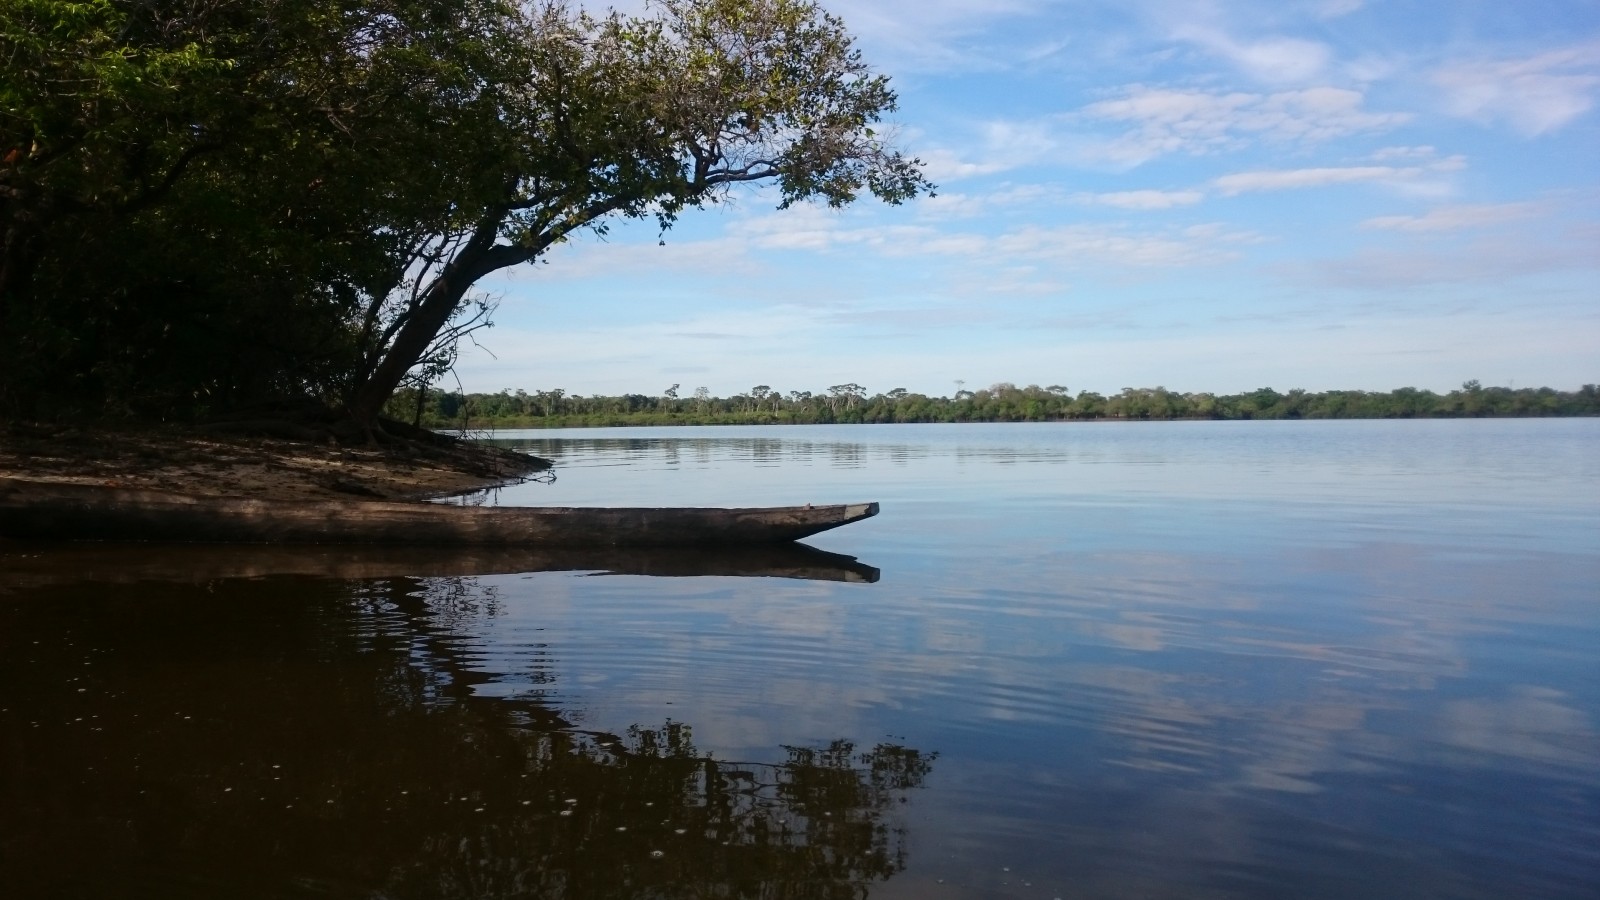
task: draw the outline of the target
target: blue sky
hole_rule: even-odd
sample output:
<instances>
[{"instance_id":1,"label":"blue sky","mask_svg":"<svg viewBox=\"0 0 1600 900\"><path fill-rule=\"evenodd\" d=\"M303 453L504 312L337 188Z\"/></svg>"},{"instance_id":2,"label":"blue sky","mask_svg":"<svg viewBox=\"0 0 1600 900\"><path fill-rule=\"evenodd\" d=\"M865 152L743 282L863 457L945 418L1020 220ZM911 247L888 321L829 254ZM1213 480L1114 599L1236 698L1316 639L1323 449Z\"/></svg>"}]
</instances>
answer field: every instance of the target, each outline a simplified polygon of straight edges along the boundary
<instances>
[{"instance_id":1,"label":"blue sky","mask_svg":"<svg viewBox=\"0 0 1600 900\"><path fill-rule=\"evenodd\" d=\"M1114 392L1128 385L1198 391L1454 388L1464 381L1571 389L1600 379L1600 6L1592 0L1232 0L985 0L828 0L899 93L898 142L927 162L939 196L893 208L871 201L840 212L804 207L776 212L772 195L754 190L726 206L686 215L662 247L650 222L557 247L544 262L482 283L503 299L497 321L457 368L465 389L657 394L674 383L726 396L762 383L789 392L855 381L874 393L899 387L940 396L1004 381Z\"/></svg>"}]
</instances>

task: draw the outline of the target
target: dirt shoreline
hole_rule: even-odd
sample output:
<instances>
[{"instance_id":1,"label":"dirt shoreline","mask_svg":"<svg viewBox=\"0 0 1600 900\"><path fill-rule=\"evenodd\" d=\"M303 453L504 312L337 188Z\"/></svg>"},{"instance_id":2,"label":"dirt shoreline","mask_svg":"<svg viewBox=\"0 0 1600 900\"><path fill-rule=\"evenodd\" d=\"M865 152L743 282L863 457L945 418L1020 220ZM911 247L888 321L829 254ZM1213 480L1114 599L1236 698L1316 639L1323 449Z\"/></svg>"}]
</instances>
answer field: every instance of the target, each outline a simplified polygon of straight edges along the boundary
<instances>
[{"instance_id":1,"label":"dirt shoreline","mask_svg":"<svg viewBox=\"0 0 1600 900\"><path fill-rule=\"evenodd\" d=\"M162 490L205 496L231 496L283 500L340 498L351 499L421 500L454 495L524 480L549 467L547 462L529 455L465 441L448 441L437 445L414 442L381 447L356 447L277 437L226 434L198 429L163 427L58 427L22 424L0 430L0 477L59 483L96 484Z\"/></svg>"}]
</instances>

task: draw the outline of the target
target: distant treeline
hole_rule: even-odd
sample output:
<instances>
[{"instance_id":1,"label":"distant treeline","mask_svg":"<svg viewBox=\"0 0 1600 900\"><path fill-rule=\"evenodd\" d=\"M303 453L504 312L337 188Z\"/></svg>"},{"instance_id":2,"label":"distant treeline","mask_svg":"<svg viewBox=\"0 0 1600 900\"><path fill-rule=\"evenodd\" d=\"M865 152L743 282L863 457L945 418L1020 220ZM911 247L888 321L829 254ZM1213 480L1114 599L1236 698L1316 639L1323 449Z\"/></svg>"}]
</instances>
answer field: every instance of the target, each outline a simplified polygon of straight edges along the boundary
<instances>
[{"instance_id":1,"label":"distant treeline","mask_svg":"<svg viewBox=\"0 0 1600 900\"><path fill-rule=\"evenodd\" d=\"M1534 388L1482 387L1476 380L1446 394L1406 386L1389 392L1277 390L1268 387L1242 394L1178 393L1162 388L1126 388L1110 397L1086 390L1073 395L1064 385L1018 387L1007 382L975 391L959 390L949 397L923 395L901 388L870 395L858 384L835 385L822 392L777 391L763 384L731 397L712 397L705 387L680 397L677 384L660 395L582 396L559 389L490 393L428 392L420 398L415 390L401 390L388 407L389 415L435 428L497 428L728 424L931 423L1091 420L1452 418L1481 417L1547 417L1600 415L1600 389L1590 383L1575 391Z\"/></svg>"}]
</instances>

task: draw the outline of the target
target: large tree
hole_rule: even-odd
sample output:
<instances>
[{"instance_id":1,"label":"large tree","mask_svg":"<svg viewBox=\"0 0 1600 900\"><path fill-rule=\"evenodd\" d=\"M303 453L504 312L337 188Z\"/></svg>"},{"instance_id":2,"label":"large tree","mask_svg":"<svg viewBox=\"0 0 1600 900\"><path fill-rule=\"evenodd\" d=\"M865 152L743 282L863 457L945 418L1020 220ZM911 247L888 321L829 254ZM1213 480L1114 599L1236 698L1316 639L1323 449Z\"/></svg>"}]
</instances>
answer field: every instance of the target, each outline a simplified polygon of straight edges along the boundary
<instances>
[{"instance_id":1,"label":"large tree","mask_svg":"<svg viewBox=\"0 0 1600 900\"><path fill-rule=\"evenodd\" d=\"M412 234L445 228L459 206L480 207L502 191L501 84L526 67L520 7L508 0L0 0L0 408L24 410L74 404L86 411L195 412L287 395L338 395L360 360L351 324L373 293L387 291Z\"/></svg>"},{"instance_id":2,"label":"large tree","mask_svg":"<svg viewBox=\"0 0 1600 900\"><path fill-rule=\"evenodd\" d=\"M686 209L716 202L738 184L776 182L780 206L811 200L844 206L864 191L895 204L929 188L918 163L887 144L874 128L896 105L887 80L867 67L842 21L809 0L657 0L650 17L592 16L553 2L531 13L522 30L529 68L502 97L510 101L500 120L510 127L499 196L481 207L462 203L448 228L418 235L391 290L372 296L359 327L365 356L345 399L350 414L368 425L408 372L439 349L438 339L469 304L474 284L496 270L532 262L582 228L603 231L610 217L656 217L665 229Z\"/></svg>"}]
</instances>

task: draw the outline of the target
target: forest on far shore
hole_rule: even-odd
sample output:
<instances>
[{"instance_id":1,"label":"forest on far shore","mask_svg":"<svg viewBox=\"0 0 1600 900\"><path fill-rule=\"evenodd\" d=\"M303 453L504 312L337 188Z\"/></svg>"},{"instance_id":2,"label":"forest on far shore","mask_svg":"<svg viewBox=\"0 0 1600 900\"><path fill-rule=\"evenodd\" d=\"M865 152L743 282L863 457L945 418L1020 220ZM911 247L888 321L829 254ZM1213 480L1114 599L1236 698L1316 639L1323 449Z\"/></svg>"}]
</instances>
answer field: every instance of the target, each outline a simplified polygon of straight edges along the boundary
<instances>
[{"instance_id":1,"label":"forest on far shore","mask_svg":"<svg viewBox=\"0 0 1600 900\"><path fill-rule=\"evenodd\" d=\"M560 389L477 393L402 390L389 402L388 415L432 428L459 429L668 425L995 422L1090 420L1450 418L1495 417L1551 417L1600 415L1600 388L1590 383L1575 391L1535 388L1484 387L1475 379L1446 394L1407 386L1389 392L1277 390L1267 387L1241 394L1179 393L1162 388L1126 388L1110 397L1089 390L1073 394L1063 385L1017 387L1007 382L974 391L960 390L948 397L912 393L903 388L872 394L858 384L835 385L824 391L778 391L764 384L730 397L713 397L705 387L683 397L675 384L659 395L581 396Z\"/></svg>"}]
</instances>

